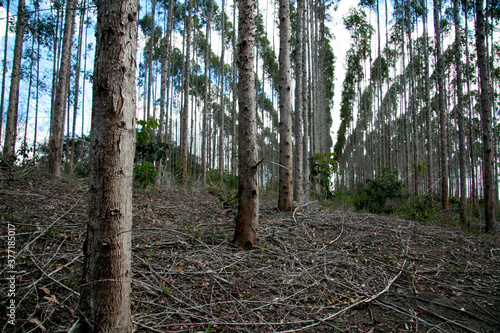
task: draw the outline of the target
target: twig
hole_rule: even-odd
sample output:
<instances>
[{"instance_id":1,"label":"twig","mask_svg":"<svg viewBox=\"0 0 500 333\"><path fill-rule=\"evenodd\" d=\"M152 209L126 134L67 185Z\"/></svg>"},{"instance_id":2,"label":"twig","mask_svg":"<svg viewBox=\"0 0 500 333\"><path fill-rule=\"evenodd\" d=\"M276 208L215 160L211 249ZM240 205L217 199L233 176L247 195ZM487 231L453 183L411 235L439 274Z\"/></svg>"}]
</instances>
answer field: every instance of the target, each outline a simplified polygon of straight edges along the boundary
<instances>
[{"instance_id":1,"label":"twig","mask_svg":"<svg viewBox=\"0 0 500 333\"><path fill-rule=\"evenodd\" d=\"M314 327L324 322L332 319L350 310L351 309L363 304L371 302L376 299L380 296L388 291L391 286L401 274L404 270L400 270L397 275L392 278L383 290L376 294L357 302L352 304L344 309L340 310L333 314L320 320L320 321L297 329L282 331L279 333L289 333L301 331ZM406 263L403 263L403 268Z\"/></svg>"},{"instance_id":2,"label":"twig","mask_svg":"<svg viewBox=\"0 0 500 333\"><path fill-rule=\"evenodd\" d=\"M87 190L67 211L55 220L42 232L36 237L27 244L17 253L16 258L17 259L23 251L40 238L46 231L50 229L60 220L65 216L71 212L87 194L91 190Z\"/></svg>"}]
</instances>

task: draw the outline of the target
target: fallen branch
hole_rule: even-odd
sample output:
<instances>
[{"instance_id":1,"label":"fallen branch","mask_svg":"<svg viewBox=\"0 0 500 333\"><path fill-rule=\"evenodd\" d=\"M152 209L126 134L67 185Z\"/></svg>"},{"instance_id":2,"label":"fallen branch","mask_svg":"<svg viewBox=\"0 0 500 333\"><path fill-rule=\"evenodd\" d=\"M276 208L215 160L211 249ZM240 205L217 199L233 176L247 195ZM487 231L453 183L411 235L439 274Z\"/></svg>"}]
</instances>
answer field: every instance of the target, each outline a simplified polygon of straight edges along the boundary
<instances>
[{"instance_id":1,"label":"fallen branch","mask_svg":"<svg viewBox=\"0 0 500 333\"><path fill-rule=\"evenodd\" d=\"M290 333L307 330L308 329L316 326L326 321L332 320L334 318L348 311L353 308L357 307L363 304L369 303L376 299L389 290L391 286L401 274L404 271L400 270L398 274L392 278L383 290L376 294L355 303L354 303L347 307L325 318L321 319L317 322L297 329L282 331L279 333ZM406 260L402 266L404 267Z\"/></svg>"}]
</instances>

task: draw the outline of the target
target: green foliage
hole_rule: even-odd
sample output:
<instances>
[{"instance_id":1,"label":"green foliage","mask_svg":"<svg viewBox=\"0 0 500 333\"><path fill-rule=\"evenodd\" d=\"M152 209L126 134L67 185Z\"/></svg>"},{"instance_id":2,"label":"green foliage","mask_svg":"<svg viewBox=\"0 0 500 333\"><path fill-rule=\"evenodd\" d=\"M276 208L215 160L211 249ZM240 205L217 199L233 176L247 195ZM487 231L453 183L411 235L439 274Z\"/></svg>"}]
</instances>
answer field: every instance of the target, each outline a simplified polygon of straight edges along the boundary
<instances>
[{"instance_id":1,"label":"green foliage","mask_svg":"<svg viewBox=\"0 0 500 333\"><path fill-rule=\"evenodd\" d=\"M140 164L136 164L134 167L134 178L138 184L139 188L145 188L156 183L157 171L155 167L150 161L144 161Z\"/></svg>"},{"instance_id":2,"label":"green foliage","mask_svg":"<svg viewBox=\"0 0 500 333\"><path fill-rule=\"evenodd\" d=\"M239 182L238 177L225 172L224 173L222 181L220 180L219 173L218 169L214 169L207 172L208 188L208 192L218 198L225 208L231 208L236 209L238 202L238 197L237 195Z\"/></svg>"},{"instance_id":3,"label":"green foliage","mask_svg":"<svg viewBox=\"0 0 500 333\"><path fill-rule=\"evenodd\" d=\"M403 183L398 178L398 171L387 167L383 169L382 173L376 175L374 180L369 179L365 182L358 185L355 191L354 202L355 208L358 210L367 209L373 213L384 213L388 214L393 212L397 208L392 205L393 203L400 202L404 197L403 189L404 187Z\"/></svg>"},{"instance_id":4,"label":"green foliage","mask_svg":"<svg viewBox=\"0 0 500 333\"><path fill-rule=\"evenodd\" d=\"M416 197L414 201L408 205L403 214L406 217L408 217L414 220L421 221L423 222L433 220L435 216L435 213L441 209L439 196L435 194L427 194Z\"/></svg>"},{"instance_id":5,"label":"green foliage","mask_svg":"<svg viewBox=\"0 0 500 333\"><path fill-rule=\"evenodd\" d=\"M165 160L167 155L168 144L164 143L159 135L156 135L159 124L157 120L151 118L146 121L142 120L137 121L138 125L142 126L136 133L137 140L136 145L136 151L135 160L137 164L134 167L134 179L138 182L139 186L144 188L150 185L154 185L156 181L157 171L154 164Z\"/></svg>"},{"instance_id":6,"label":"green foliage","mask_svg":"<svg viewBox=\"0 0 500 333\"><path fill-rule=\"evenodd\" d=\"M338 163L335 158L335 153L315 153L312 157L311 175L314 183L320 185L324 194L331 198L332 193L331 191L333 174L337 171L338 167Z\"/></svg>"}]
</instances>

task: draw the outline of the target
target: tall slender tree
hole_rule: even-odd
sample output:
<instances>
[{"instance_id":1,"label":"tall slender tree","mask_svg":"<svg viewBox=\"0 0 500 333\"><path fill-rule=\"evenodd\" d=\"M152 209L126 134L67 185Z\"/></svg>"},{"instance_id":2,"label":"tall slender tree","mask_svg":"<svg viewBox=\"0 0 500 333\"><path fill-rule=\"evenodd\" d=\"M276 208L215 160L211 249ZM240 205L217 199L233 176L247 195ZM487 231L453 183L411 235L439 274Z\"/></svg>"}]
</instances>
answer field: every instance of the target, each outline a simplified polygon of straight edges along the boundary
<instances>
[{"instance_id":1,"label":"tall slender tree","mask_svg":"<svg viewBox=\"0 0 500 333\"><path fill-rule=\"evenodd\" d=\"M255 0L240 0L239 4L238 47L238 57L237 62L239 73L238 91L239 121L238 141L239 163L238 214L233 242L236 246L247 249L257 244L258 238L259 200L258 173L258 146L257 142L255 76L253 68L254 62L255 28Z\"/></svg>"},{"instance_id":2,"label":"tall slender tree","mask_svg":"<svg viewBox=\"0 0 500 333\"><path fill-rule=\"evenodd\" d=\"M449 211L449 185L448 146L448 139L446 121L445 89L444 82L444 62L441 45L441 18L440 14L441 10L441 0L434 0L434 25L435 35L436 69L435 71L437 79L437 101L439 118L440 138L440 146L441 182L441 201L442 207L445 211Z\"/></svg>"},{"instance_id":3,"label":"tall slender tree","mask_svg":"<svg viewBox=\"0 0 500 333\"><path fill-rule=\"evenodd\" d=\"M80 9L80 19L78 31L77 61L75 69L75 80L73 114L72 134L71 143L71 151L69 163L69 172L73 172L75 149L75 141L76 123L78 108L80 80L81 63L82 49L82 45L84 29L84 25L86 14L86 0L84 0ZM84 111L82 107L82 112Z\"/></svg>"},{"instance_id":4,"label":"tall slender tree","mask_svg":"<svg viewBox=\"0 0 500 333\"><path fill-rule=\"evenodd\" d=\"M133 330L131 318L131 253L133 166L135 146L135 124L136 98L135 77L137 41L137 16L138 4L137 0L98 0L97 5L96 47L94 72L91 140L89 220L84 248L85 255L79 304L76 312L77 320L70 331L71 333L98 332L114 332L127 333Z\"/></svg>"},{"instance_id":5,"label":"tall slender tree","mask_svg":"<svg viewBox=\"0 0 500 333\"><path fill-rule=\"evenodd\" d=\"M49 145L49 169L52 174L57 177L61 175L62 145L64 130L64 119L69 85L72 39L73 41L75 10L75 0L68 0L66 4L66 11L61 62L59 70L59 78L56 91L55 102L51 111L51 119Z\"/></svg>"},{"instance_id":6,"label":"tall slender tree","mask_svg":"<svg viewBox=\"0 0 500 333\"><path fill-rule=\"evenodd\" d=\"M5 89L5 85L7 68L8 34L9 33L5 33L4 46L3 64L2 81L0 97L0 139L1 141L3 127L4 105ZM9 22L10 0L7 0L6 7L6 12L7 16L5 20L5 31L7 32L9 28Z\"/></svg>"},{"instance_id":7,"label":"tall slender tree","mask_svg":"<svg viewBox=\"0 0 500 333\"><path fill-rule=\"evenodd\" d=\"M21 62L23 46L23 42L25 27L25 0L19 0L18 7L18 19L16 25L16 33L13 64L11 78L11 82L8 107L7 112L7 120L4 145L3 150L3 154L13 156L15 153L15 143L17 135L18 108L19 98L19 92L21 73Z\"/></svg>"},{"instance_id":8,"label":"tall slender tree","mask_svg":"<svg viewBox=\"0 0 500 333\"><path fill-rule=\"evenodd\" d=\"M459 218L462 225L466 225L466 210L467 202L466 179L466 167L465 154L466 150L465 141L465 127L463 107L462 68L461 57L462 53L461 49L460 26L460 21L459 14L460 4L459 0L454 0L454 6L453 11L455 30L455 56L456 78L457 97L456 112L458 118L459 144L459 168L460 198Z\"/></svg>"},{"instance_id":9,"label":"tall slender tree","mask_svg":"<svg viewBox=\"0 0 500 333\"><path fill-rule=\"evenodd\" d=\"M497 197L495 183L494 157L492 115L492 100L490 78L488 67L486 40L485 23L483 7L483 0L476 0L476 45L479 71L481 120L483 136L483 172L485 219L485 231L493 233L497 232L496 217L495 213Z\"/></svg>"},{"instance_id":10,"label":"tall slender tree","mask_svg":"<svg viewBox=\"0 0 500 333\"><path fill-rule=\"evenodd\" d=\"M189 98L190 76L190 57L191 43L193 0L189 0L187 17L185 15L186 35L185 41L186 45L184 72L184 84L183 88L184 98L183 106L181 112L181 138L180 143L181 157L180 155L181 163L181 173L182 181L186 184L187 180L188 146L188 135L189 113Z\"/></svg>"},{"instance_id":11,"label":"tall slender tree","mask_svg":"<svg viewBox=\"0 0 500 333\"><path fill-rule=\"evenodd\" d=\"M294 166L294 198L300 205L304 200L304 195L303 148L303 82L302 78L303 74L303 25L304 9L303 0L297 0L297 16L295 33L296 39L296 46L295 50L296 54L295 61L295 106L294 125L295 143Z\"/></svg>"},{"instance_id":12,"label":"tall slender tree","mask_svg":"<svg viewBox=\"0 0 500 333\"><path fill-rule=\"evenodd\" d=\"M290 50L290 15L289 0L279 0L279 7L280 48L279 57L279 97L280 119L280 160L279 183L279 197L278 208L282 211L291 211L294 209L293 196L293 171L292 126L291 97Z\"/></svg>"},{"instance_id":13,"label":"tall slender tree","mask_svg":"<svg viewBox=\"0 0 500 333\"><path fill-rule=\"evenodd\" d=\"M209 109L210 104L209 101L209 74L211 61L210 57L211 53L210 51L211 47L210 39L211 29L211 23L213 12L213 0L209 0L209 7L208 14L206 20L206 44L204 56L205 71L204 78L205 78L204 85L204 102L202 124L202 149L201 158L202 184L206 186L207 153L207 129Z\"/></svg>"}]
</instances>

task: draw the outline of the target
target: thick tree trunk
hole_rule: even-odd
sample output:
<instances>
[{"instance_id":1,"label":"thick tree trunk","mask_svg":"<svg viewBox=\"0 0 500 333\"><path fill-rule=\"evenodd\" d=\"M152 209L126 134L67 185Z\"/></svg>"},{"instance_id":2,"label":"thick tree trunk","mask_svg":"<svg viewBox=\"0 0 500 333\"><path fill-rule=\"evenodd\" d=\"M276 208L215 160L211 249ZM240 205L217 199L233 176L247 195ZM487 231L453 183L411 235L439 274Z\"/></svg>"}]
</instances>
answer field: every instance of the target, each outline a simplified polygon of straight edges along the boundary
<instances>
[{"instance_id":1,"label":"thick tree trunk","mask_svg":"<svg viewBox=\"0 0 500 333\"><path fill-rule=\"evenodd\" d=\"M18 9L18 18L16 26L16 34L15 43L13 64L11 78L11 82L8 107L7 112L7 121L5 133L5 138L3 150L3 154L7 156L8 155L15 156L15 143L17 135L18 108L19 96L19 91L21 68L21 63L25 25L25 0L19 0Z\"/></svg>"},{"instance_id":2,"label":"thick tree trunk","mask_svg":"<svg viewBox=\"0 0 500 333\"><path fill-rule=\"evenodd\" d=\"M59 177L61 173L62 145L64 130L64 119L68 92L71 60L71 48L74 30L73 28L74 24L75 10L74 0L68 0L66 6L66 13L64 29L62 57L59 72L59 78L56 91L55 102L51 114L51 120L49 144L49 170L54 176Z\"/></svg>"},{"instance_id":3,"label":"thick tree trunk","mask_svg":"<svg viewBox=\"0 0 500 333\"><path fill-rule=\"evenodd\" d=\"M480 82L480 96L481 118L483 137L483 171L484 193L485 221L485 231L493 233L497 231L495 210L496 210L495 176L494 165L492 118L492 105L491 103L492 99L490 82L490 76L488 71L486 43L485 23L483 9L483 1L476 0L476 43Z\"/></svg>"},{"instance_id":4,"label":"thick tree trunk","mask_svg":"<svg viewBox=\"0 0 500 333\"><path fill-rule=\"evenodd\" d=\"M293 196L293 177L292 128L291 99L290 94L291 86L290 63L290 17L289 0L280 0L279 5L280 35L279 70L279 96L280 118L280 160L279 183L279 198L278 209L282 211L291 211L294 209Z\"/></svg>"},{"instance_id":5,"label":"thick tree trunk","mask_svg":"<svg viewBox=\"0 0 500 333\"><path fill-rule=\"evenodd\" d=\"M85 256L80 300L76 314L78 319L70 332L112 332L121 333L132 332L131 311L131 253L133 166L135 146L135 120L136 103L135 78L137 39L137 14L138 4L136 0L102 0L97 2L96 52L95 57L91 143L89 220L84 248Z\"/></svg>"},{"instance_id":6,"label":"thick tree trunk","mask_svg":"<svg viewBox=\"0 0 500 333\"><path fill-rule=\"evenodd\" d=\"M238 32L239 36L238 55L239 83L238 81L239 107L239 183L238 196L239 200L238 213L233 243L238 247L248 249L257 244L259 211L259 192L257 166L258 152L256 118L256 105L255 80L253 68L254 62L255 27L254 13L255 9L255 0L240 0L239 5L239 23Z\"/></svg>"}]
</instances>

